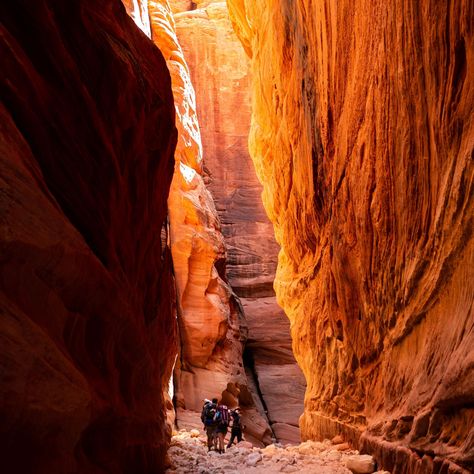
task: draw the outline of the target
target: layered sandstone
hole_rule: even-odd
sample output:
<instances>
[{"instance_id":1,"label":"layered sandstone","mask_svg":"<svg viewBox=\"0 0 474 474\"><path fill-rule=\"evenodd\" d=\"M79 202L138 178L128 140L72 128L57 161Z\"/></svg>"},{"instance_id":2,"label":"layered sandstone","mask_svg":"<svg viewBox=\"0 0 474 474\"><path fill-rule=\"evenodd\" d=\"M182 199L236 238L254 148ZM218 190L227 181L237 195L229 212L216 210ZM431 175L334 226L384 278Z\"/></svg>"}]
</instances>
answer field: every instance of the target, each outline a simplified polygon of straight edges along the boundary
<instances>
[{"instance_id":1,"label":"layered sandstone","mask_svg":"<svg viewBox=\"0 0 474 474\"><path fill-rule=\"evenodd\" d=\"M167 1L155 2L148 1L152 28L152 39L164 53L171 73L177 115L178 141L176 153L176 166L169 199L171 242L178 297L178 316L181 347L175 378L178 407L200 411L204 398L220 397L231 385L238 396L240 387L246 384L242 366L242 338L240 330L240 310L225 275L225 265L226 253L219 221L212 197L204 183L202 175L202 149L200 131L196 113L196 99L187 64L176 36L173 17Z\"/></svg>"},{"instance_id":2,"label":"layered sandstone","mask_svg":"<svg viewBox=\"0 0 474 474\"><path fill-rule=\"evenodd\" d=\"M435 472L456 466L474 470L474 427L473 236L473 150L474 144L473 33L474 15L472 2L461 0L445 3L431 1L387 3L368 1L321 2L276 0L228 0L235 28L252 60L254 99L250 150L264 188L263 201L281 248L276 281L277 297L291 321L294 350L308 382L302 428L304 438L320 438L342 432L356 443L362 433L361 446L376 454L380 465L389 470Z\"/></svg>"},{"instance_id":3,"label":"layered sandstone","mask_svg":"<svg viewBox=\"0 0 474 474\"><path fill-rule=\"evenodd\" d=\"M168 202L170 217L170 237L178 299L178 318L181 346L175 369L174 379L178 426L200 425L199 416L204 398L221 397L229 406L235 406L244 401L248 406L247 423L249 427L248 433L257 444L270 441L265 424L255 409L254 402L247 387L247 380L242 361L242 349L247 332L240 305L227 281L226 272L226 249L219 219L212 197L205 183L202 168L203 152L201 142L201 134L196 112L196 98L187 63L176 35L173 15L168 1L162 0L127 5L128 10L139 26L150 23L150 37L163 53L171 73L177 118L178 139L175 171Z\"/></svg>"},{"instance_id":4,"label":"layered sandstone","mask_svg":"<svg viewBox=\"0 0 474 474\"><path fill-rule=\"evenodd\" d=\"M0 145L1 151L1 248L0 252L1 306L0 344L1 362L0 405L0 447L2 472L50 473L55 472L85 472L90 473L157 472L162 469L170 433L165 421L165 403L162 392L170 376L176 350L176 336L171 258L166 242L167 197L171 181L176 134L170 78L162 55L136 28L119 1L84 1L80 3L51 0L1 2L2 97Z\"/></svg>"},{"instance_id":5,"label":"layered sandstone","mask_svg":"<svg viewBox=\"0 0 474 474\"><path fill-rule=\"evenodd\" d=\"M232 28L225 2L204 2L196 9L184 11L183 7L170 2L175 11L176 32L191 73L191 77L197 96L197 112L201 125L205 180L214 200L220 218L227 252L226 267L228 280L242 302L248 327L248 339L245 356L246 362L252 366L256 380L254 398L263 397L262 412L267 411L275 435L282 442L295 442L299 440L298 420L303 410L304 378L292 355L288 320L276 303L273 287L278 251L273 232L273 228L264 211L261 199L262 187L257 178L248 151L248 137L251 114L251 88L250 63ZM274 388L283 385L292 388L282 393Z\"/></svg>"}]
</instances>

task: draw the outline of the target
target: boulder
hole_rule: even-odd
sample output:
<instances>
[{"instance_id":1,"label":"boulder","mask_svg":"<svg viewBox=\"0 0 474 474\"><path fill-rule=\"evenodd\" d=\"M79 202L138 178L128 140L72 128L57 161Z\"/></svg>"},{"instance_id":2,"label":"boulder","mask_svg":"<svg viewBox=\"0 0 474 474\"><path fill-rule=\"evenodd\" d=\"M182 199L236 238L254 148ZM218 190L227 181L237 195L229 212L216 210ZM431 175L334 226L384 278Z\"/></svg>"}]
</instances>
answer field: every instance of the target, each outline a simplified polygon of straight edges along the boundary
<instances>
[{"instance_id":1,"label":"boulder","mask_svg":"<svg viewBox=\"0 0 474 474\"><path fill-rule=\"evenodd\" d=\"M373 457L369 455L354 455L346 458L346 464L347 468L351 470L355 474L372 474L375 470L375 463Z\"/></svg>"},{"instance_id":2,"label":"boulder","mask_svg":"<svg viewBox=\"0 0 474 474\"><path fill-rule=\"evenodd\" d=\"M296 449L301 454L308 455L312 455L317 454L326 449L326 447L323 443L309 440L302 443L294 449Z\"/></svg>"},{"instance_id":3,"label":"boulder","mask_svg":"<svg viewBox=\"0 0 474 474\"><path fill-rule=\"evenodd\" d=\"M262 456L258 451L247 456L245 460L246 465L251 467L255 467L258 463L262 461Z\"/></svg>"}]
</instances>

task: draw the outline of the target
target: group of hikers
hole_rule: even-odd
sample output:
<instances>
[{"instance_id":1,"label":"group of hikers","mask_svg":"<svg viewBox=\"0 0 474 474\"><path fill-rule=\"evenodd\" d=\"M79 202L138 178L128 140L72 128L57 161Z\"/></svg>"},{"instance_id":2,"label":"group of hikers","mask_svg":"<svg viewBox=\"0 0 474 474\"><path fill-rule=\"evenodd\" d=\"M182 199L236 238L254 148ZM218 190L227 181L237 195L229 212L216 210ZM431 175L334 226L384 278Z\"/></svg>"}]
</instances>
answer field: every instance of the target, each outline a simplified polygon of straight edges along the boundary
<instances>
[{"instance_id":1,"label":"group of hikers","mask_svg":"<svg viewBox=\"0 0 474 474\"><path fill-rule=\"evenodd\" d=\"M207 435L208 452L212 449L220 453L226 452L224 448L225 444L224 440L231 422L232 422L230 439L227 445L228 449L232 444L236 438L238 442L242 441L242 428L240 408L238 407L231 410L225 405L219 404L217 398L211 400L205 399L201 415L201 420Z\"/></svg>"}]
</instances>

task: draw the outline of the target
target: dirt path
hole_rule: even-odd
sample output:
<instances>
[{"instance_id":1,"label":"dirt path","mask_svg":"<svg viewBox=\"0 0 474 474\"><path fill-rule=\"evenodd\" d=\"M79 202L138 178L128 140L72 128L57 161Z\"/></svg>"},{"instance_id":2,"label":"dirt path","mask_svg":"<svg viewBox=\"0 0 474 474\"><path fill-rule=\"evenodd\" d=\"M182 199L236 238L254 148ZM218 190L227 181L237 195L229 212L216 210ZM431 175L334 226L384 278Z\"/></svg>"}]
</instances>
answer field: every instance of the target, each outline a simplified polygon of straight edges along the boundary
<instances>
[{"instance_id":1,"label":"dirt path","mask_svg":"<svg viewBox=\"0 0 474 474\"><path fill-rule=\"evenodd\" d=\"M186 431L182 430L172 438L169 454L171 466L166 472L172 474L194 473L199 474L213 474L224 473L228 474L267 473L286 473L297 472L303 474L351 474L351 470L346 467L346 463L351 459L361 463L370 456L359 456L357 451L352 450L344 443L333 445L330 441L318 442L309 441L293 446L287 446L271 445L261 449L253 447L248 443L244 442L227 450L225 454L219 454L213 451L207 452L205 437L197 430ZM372 473L374 469L367 471Z\"/></svg>"}]
</instances>

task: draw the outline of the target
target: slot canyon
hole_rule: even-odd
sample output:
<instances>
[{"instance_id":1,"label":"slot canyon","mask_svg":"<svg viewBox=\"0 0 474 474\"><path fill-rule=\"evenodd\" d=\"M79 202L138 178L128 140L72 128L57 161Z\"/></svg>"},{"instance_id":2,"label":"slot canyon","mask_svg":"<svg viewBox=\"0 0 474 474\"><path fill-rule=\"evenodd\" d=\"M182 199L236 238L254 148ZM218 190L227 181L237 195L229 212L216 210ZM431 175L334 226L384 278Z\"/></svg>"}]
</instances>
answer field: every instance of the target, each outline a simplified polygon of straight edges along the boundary
<instances>
[{"instance_id":1,"label":"slot canyon","mask_svg":"<svg viewBox=\"0 0 474 474\"><path fill-rule=\"evenodd\" d=\"M474 3L469 0L338 0L77 0L6 0L0 4L1 37L0 352L0 471L6 473L177 473L266 472L434 474L474 473L474 200ZM204 400L216 397L231 408L241 407L245 441L221 454L207 449L200 415Z\"/></svg>"}]
</instances>

